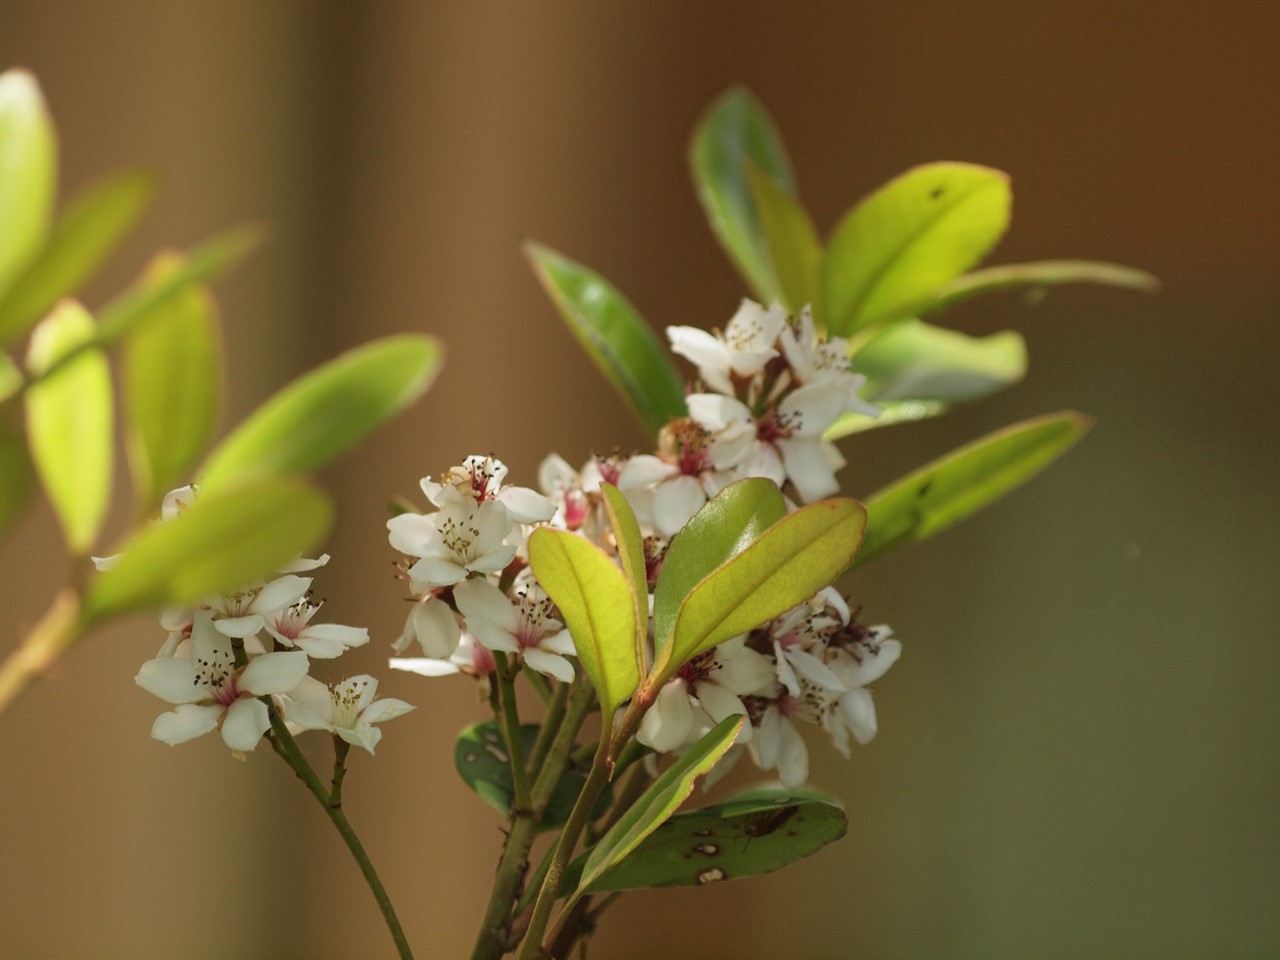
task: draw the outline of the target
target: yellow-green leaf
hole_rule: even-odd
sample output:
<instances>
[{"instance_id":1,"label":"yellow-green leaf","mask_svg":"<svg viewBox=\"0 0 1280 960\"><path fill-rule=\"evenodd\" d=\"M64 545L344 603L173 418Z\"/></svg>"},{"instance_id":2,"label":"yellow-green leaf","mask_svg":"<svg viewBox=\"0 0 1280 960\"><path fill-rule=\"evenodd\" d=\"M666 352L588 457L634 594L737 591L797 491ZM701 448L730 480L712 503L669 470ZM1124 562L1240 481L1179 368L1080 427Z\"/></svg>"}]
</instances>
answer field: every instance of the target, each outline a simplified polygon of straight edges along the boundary
<instances>
[{"instance_id":1,"label":"yellow-green leaf","mask_svg":"<svg viewBox=\"0 0 1280 960\"><path fill-rule=\"evenodd\" d=\"M8 289L15 278L37 254L45 241L52 215L57 179L57 148L56 135L36 79L27 71L15 68L0 75L0 296Z\"/></svg>"},{"instance_id":2,"label":"yellow-green leaf","mask_svg":"<svg viewBox=\"0 0 1280 960\"><path fill-rule=\"evenodd\" d=\"M792 315L797 314L806 306L812 306L818 301L819 277L822 259L822 246L809 215L795 198L775 179L749 160L747 168L751 195L758 213L767 261L782 303Z\"/></svg>"},{"instance_id":3,"label":"yellow-green leaf","mask_svg":"<svg viewBox=\"0 0 1280 960\"><path fill-rule=\"evenodd\" d=\"M915 319L908 319L886 327L862 346L851 359L852 371L865 375L868 381L862 395L873 402L910 400L955 403L984 397L1021 380L1027 368L1027 353L1023 336L1013 331L1006 331L979 338L928 324Z\"/></svg>"},{"instance_id":4,"label":"yellow-green leaf","mask_svg":"<svg viewBox=\"0 0 1280 960\"><path fill-rule=\"evenodd\" d=\"M825 440L834 441L858 433L873 429L930 418L946 412L948 405L938 401L891 401L880 403L881 413L876 418L865 414L852 412L843 414L823 435Z\"/></svg>"},{"instance_id":5,"label":"yellow-green leaf","mask_svg":"<svg viewBox=\"0 0 1280 960\"><path fill-rule=\"evenodd\" d=\"M644 538L633 510L623 494L613 484L602 482L601 489L623 570L631 584L633 596L634 636L633 640L638 679L647 669L645 651L649 619L649 590Z\"/></svg>"},{"instance_id":6,"label":"yellow-green leaf","mask_svg":"<svg viewBox=\"0 0 1280 960\"><path fill-rule=\"evenodd\" d=\"M34 475L24 440L19 432L0 423L0 535L6 533L21 515L30 501L34 488Z\"/></svg>"},{"instance_id":7,"label":"yellow-green leaf","mask_svg":"<svg viewBox=\"0 0 1280 960\"><path fill-rule=\"evenodd\" d=\"M1147 272L1111 263L1080 260L1046 260L1017 264L1000 265L971 272L957 277L936 290L928 303L920 309L922 314L935 312L961 300L977 295L1021 288L1034 292L1062 284L1087 283L1151 293L1160 289L1159 279Z\"/></svg>"}]
</instances>

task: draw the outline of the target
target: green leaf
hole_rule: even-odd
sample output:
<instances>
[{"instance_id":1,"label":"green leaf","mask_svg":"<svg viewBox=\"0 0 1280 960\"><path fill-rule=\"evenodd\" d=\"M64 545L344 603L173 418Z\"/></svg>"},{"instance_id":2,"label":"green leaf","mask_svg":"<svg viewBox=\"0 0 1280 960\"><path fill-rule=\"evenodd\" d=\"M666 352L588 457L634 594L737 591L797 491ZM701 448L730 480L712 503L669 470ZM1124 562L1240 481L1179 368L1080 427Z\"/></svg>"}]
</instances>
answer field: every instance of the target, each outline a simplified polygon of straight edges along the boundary
<instances>
[{"instance_id":1,"label":"green leaf","mask_svg":"<svg viewBox=\"0 0 1280 960\"><path fill-rule=\"evenodd\" d=\"M246 478L308 472L349 448L418 399L431 383L439 368L442 350L437 340L422 335L399 335L376 340L347 352L293 381L262 405L214 449L200 470L199 481L205 489L215 489Z\"/></svg>"},{"instance_id":2,"label":"green leaf","mask_svg":"<svg viewBox=\"0 0 1280 960\"><path fill-rule=\"evenodd\" d=\"M847 833L848 818L837 800L816 790L760 789L741 794L726 802L671 816L624 859L592 884L589 893L654 888L693 886L769 873L810 856Z\"/></svg>"},{"instance_id":3,"label":"green leaf","mask_svg":"<svg viewBox=\"0 0 1280 960\"><path fill-rule=\"evenodd\" d=\"M454 751L455 768L463 781L477 796L504 816L511 814L514 795L510 758L496 721L488 721L465 728L456 740ZM544 831L559 828L567 822L587 777L588 769L583 767L569 770L558 784L549 801L538 829ZM531 755L540 729L537 724L524 724L519 728L524 757ZM612 802L612 787L605 785L592 817L603 813Z\"/></svg>"},{"instance_id":4,"label":"green leaf","mask_svg":"<svg viewBox=\"0 0 1280 960\"><path fill-rule=\"evenodd\" d=\"M817 501L790 514L769 527L756 541L699 582L680 607L671 643L663 650L650 683L655 689L691 658L736 635L747 632L808 599L839 576L851 564L863 536L867 516L861 504L851 499Z\"/></svg>"},{"instance_id":5,"label":"green leaf","mask_svg":"<svg viewBox=\"0 0 1280 960\"><path fill-rule=\"evenodd\" d=\"M673 539L663 560L654 598L654 634L659 652L667 644L674 630L680 606L695 586L709 574L743 551L786 514L786 507L780 491L772 481L761 478L749 478L729 485L703 507Z\"/></svg>"},{"instance_id":6,"label":"green leaf","mask_svg":"<svg viewBox=\"0 0 1280 960\"><path fill-rule=\"evenodd\" d=\"M89 350L80 353L56 373L30 386L25 397L27 432L33 462L62 527L69 550L77 555L87 553L98 535L109 505L113 457L113 404L111 380L107 360L100 350ZM62 357L94 337L94 320L80 304L70 300L61 302L37 327L30 342L27 364L33 376L39 377Z\"/></svg>"},{"instance_id":7,"label":"green leaf","mask_svg":"<svg viewBox=\"0 0 1280 960\"><path fill-rule=\"evenodd\" d=\"M949 405L935 401L892 401L880 403L882 411L877 418L858 413L845 413L823 434L825 440L834 441L847 436L872 429L925 419L940 415L949 409Z\"/></svg>"},{"instance_id":8,"label":"green leaf","mask_svg":"<svg viewBox=\"0 0 1280 960\"><path fill-rule=\"evenodd\" d=\"M1093 420L1074 412L1061 412L1017 423L990 434L931 463L874 494L865 501L868 517L865 541L857 559L858 567L904 544L925 539L973 513L1029 480L1077 443L1089 429Z\"/></svg>"},{"instance_id":9,"label":"green leaf","mask_svg":"<svg viewBox=\"0 0 1280 960\"><path fill-rule=\"evenodd\" d=\"M632 587L623 571L595 544L575 534L542 526L533 532L528 543L530 564L538 581L555 603L573 639L580 663L595 687L604 713L609 715L636 690L640 677L637 662L637 621Z\"/></svg>"},{"instance_id":10,"label":"green leaf","mask_svg":"<svg viewBox=\"0 0 1280 960\"><path fill-rule=\"evenodd\" d=\"M690 164L696 191L719 242L756 295L765 304L782 299L769 258L765 237L749 181L748 166L749 160L788 194L795 192L790 163L774 123L759 102L745 88L735 87L722 94L708 109L695 128L690 150Z\"/></svg>"},{"instance_id":11,"label":"green leaf","mask_svg":"<svg viewBox=\"0 0 1280 960\"><path fill-rule=\"evenodd\" d=\"M221 404L223 365L219 322L215 302L206 287L191 283L169 299L148 322L136 328L126 340L123 384L129 416L127 442L138 501L145 509L153 506L164 492L182 482L212 438ZM184 263L180 254L161 254L154 259L143 281L155 285L163 283Z\"/></svg>"},{"instance_id":12,"label":"green leaf","mask_svg":"<svg viewBox=\"0 0 1280 960\"><path fill-rule=\"evenodd\" d=\"M676 811L692 791L695 780L709 771L729 749L746 721L744 716L733 716L721 721L653 782L641 796L590 851L583 867L578 889L587 889L624 859Z\"/></svg>"},{"instance_id":13,"label":"green leaf","mask_svg":"<svg viewBox=\"0 0 1280 960\"><path fill-rule=\"evenodd\" d=\"M646 671L645 652L649 620L649 587L643 535L634 512L623 494L612 484L602 481L601 490L613 532L622 568L630 583L633 597L634 637L634 655L637 666L636 682Z\"/></svg>"},{"instance_id":14,"label":"green leaf","mask_svg":"<svg viewBox=\"0 0 1280 960\"><path fill-rule=\"evenodd\" d=\"M30 501L34 490L34 476L24 440L19 432L0 424L0 535L6 533L22 514Z\"/></svg>"},{"instance_id":15,"label":"green leaf","mask_svg":"<svg viewBox=\"0 0 1280 960\"><path fill-rule=\"evenodd\" d=\"M963 163L938 163L916 167L894 179L857 205L838 226L830 241L822 269L823 317L832 335L846 336L859 329L909 316L931 300L937 289L976 263L994 246L1008 225L1012 199L1007 174L989 168Z\"/></svg>"},{"instance_id":16,"label":"green leaf","mask_svg":"<svg viewBox=\"0 0 1280 960\"><path fill-rule=\"evenodd\" d=\"M797 314L806 306L813 306L819 299L819 278L823 253L821 243L810 218L798 201L771 176L761 171L754 162L748 161L748 176L752 198L759 216L767 262L781 301L791 314Z\"/></svg>"},{"instance_id":17,"label":"green leaf","mask_svg":"<svg viewBox=\"0 0 1280 960\"><path fill-rule=\"evenodd\" d=\"M592 360L628 404L643 426L655 435L670 419L687 416L683 382L669 357L637 310L604 277L544 246L529 241L523 248L544 288L572 332Z\"/></svg>"},{"instance_id":18,"label":"green leaf","mask_svg":"<svg viewBox=\"0 0 1280 960\"><path fill-rule=\"evenodd\" d=\"M910 319L889 326L874 336L851 358L852 371L868 376L868 384L862 395L873 402L910 400L955 403L983 397L1019 381L1025 375L1027 360L1025 342L1017 332L1006 331L978 338Z\"/></svg>"},{"instance_id":19,"label":"green leaf","mask_svg":"<svg viewBox=\"0 0 1280 960\"><path fill-rule=\"evenodd\" d=\"M57 182L57 148L56 135L37 82L29 72L15 68L0 75L0 296L7 290L14 279L38 253L46 238L52 214Z\"/></svg>"},{"instance_id":20,"label":"green leaf","mask_svg":"<svg viewBox=\"0 0 1280 960\"><path fill-rule=\"evenodd\" d=\"M1019 288L1039 291L1052 286L1074 283L1088 283L1155 293L1160 287L1159 279L1147 272L1110 263L1080 260L1046 260L1017 264L1000 265L961 275L935 290L930 301L921 308L920 313L931 313L973 296Z\"/></svg>"},{"instance_id":21,"label":"green leaf","mask_svg":"<svg viewBox=\"0 0 1280 960\"><path fill-rule=\"evenodd\" d=\"M60 298L74 295L133 226L147 207L154 193L154 180L142 171L123 171L106 177L75 199L58 221L47 241L37 255L16 278L13 285L0 303L0 342L10 341L21 335Z\"/></svg>"},{"instance_id":22,"label":"green leaf","mask_svg":"<svg viewBox=\"0 0 1280 960\"><path fill-rule=\"evenodd\" d=\"M21 390L25 379L18 365L6 354L0 353L0 405Z\"/></svg>"},{"instance_id":23,"label":"green leaf","mask_svg":"<svg viewBox=\"0 0 1280 960\"><path fill-rule=\"evenodd\" d=\"M325 494L298 478L277 478L227 491L203 492L171 521L147 525L125 544L116 565L91 581L84 604L87 617L94 622L127 612L171 606L185 606L210 595L235 590L274 571L317 545L331 526L333 507Z\"/></svg>"}]
</instances>

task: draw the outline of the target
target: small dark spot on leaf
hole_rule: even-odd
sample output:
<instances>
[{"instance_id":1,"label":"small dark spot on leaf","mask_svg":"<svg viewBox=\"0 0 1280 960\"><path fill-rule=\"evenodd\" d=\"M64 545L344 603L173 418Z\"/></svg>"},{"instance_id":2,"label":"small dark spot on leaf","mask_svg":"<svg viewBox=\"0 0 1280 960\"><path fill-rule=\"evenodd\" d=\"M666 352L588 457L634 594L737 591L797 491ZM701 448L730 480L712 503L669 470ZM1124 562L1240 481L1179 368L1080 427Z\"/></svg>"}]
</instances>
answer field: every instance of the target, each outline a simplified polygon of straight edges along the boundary
<instances>
[{"instance_id":1,"label":"small dark spot on leaf","mask_svg":"<svg viewBox=\"0 0 1280 960\"><path fill-rule=\"evenodd\" d=\"M931 199L939 199L943 194L946 188L939 186L932 189L929 195Z\"/></svg>"}]
</instances>

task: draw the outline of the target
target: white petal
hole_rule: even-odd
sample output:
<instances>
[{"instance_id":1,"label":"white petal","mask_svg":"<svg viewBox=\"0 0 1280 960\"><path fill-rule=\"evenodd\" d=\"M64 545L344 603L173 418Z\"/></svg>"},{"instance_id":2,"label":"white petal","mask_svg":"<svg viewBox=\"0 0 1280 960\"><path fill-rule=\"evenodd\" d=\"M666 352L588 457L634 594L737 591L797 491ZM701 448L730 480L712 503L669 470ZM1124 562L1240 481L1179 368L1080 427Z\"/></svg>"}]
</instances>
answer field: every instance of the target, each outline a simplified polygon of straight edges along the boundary
<instances>
[{"instance_id":1,"label":"white petal","mask_svg":"<svg viewBox=\"0 0 1280 960\"><path fill-rule=\"evenodd\" d=\"M466 576L467 570L452 558L432 556L421 559L410 568L408 572L414 583L426 589L455 584Z\"/></svg>"},{"instance_id":2,"label":"white petal","mask_svg":"<svg viewBox=\"0 0 1280 960\"><path fill-rule=\"evenodd\" d=\"M172 745L184 742L214 730L224 710L220 705L205 705L183 704L172 711L161 715L155 720L151 732L153 738Z\"/></svg>"},{"instance_id":3,"label":"white petal","mask_svg":"<svg viewBox=\"0 0 1280 960\"><path fill-rule=\"evenodd\" d=\"M278 572L285 574L293 574L307 572L326 565L331 558L329 554L325 553L314 559L300 557L280 567Z\"/></svg>"},{"instance_id":4,"label":"white petal","mask_svg":"<svg viewBox=\"0 0 1280 960\"><path fill-rule=\"evenodd\" d=\"M514 559L518 549L518 544L504 544L487 551L481 556L467 564L468 569L475 572L490 573L498 573L505 569Z\"/></svg>"},{"instance_id":5,"label":"white petal","mask_svg":"<svg viewBox=\"0 0 1280 960\"><path fill-rule=\"evenodd\" d=\"M539 466L537 475L539 488L548 496L557 497L562 496L564 491L574 485L577 481L577 473L570 464L557 454L553 453L544 458Z\"/></svg>"},{"instance_id":6,"label":"white petal","mask_svg":"<svg viewBox=\"0 0 1280 960\"><path fill-rule=\"evenodd\" d=\"M865 745L873 739L877 731L877 722L874 704L871 693L862 687L849 691L841 697L838 705L841 716L851 729L856 740L861 744Z\"/></svg>"},{"instance_id":7,"label":"white petal","mask_svg":"<svg viewBox=\"0 0 1280 960\"><path fill-rule=\"evenodd\" d=\"M388 698L374 701L362 713L362 721L372 724L378 723L399 717L417 708L404 701L393 698Z\"/></svg>"},{"instance_id":8,"label":"white petal","mask_svg":"<svg viewBox=\"0 0 1280 960\"><path fill-rule=\"evenodd\" d=\"M521 523L548 522L554 515L556 508L552 501L528 488L522 487L504 487L495 498L506 507L512 519Z\"/></svg>"},{"instance_id":9,"label":"white petal","mask_svg":"<svg viewBox=\"0 0 1280 960\"><path fill-rule=\"evenodd\" d=\"M532 648L524 651L524 658L529 667L536 671L567 683L572 681L575 676L575 671L573 666L565 657L538 649Z\"/></svg>"},{"instance_id":10,"label":"white petal","mask_svg":"<svg viewBox=\"0 0 1280 960\"><path fill-rule=\"evenodd\" d=\"M746 647L729 652L723 643L717 650L716 660L718 667L713 676L715 682L726 689L741 696L760 692L774 680L773 664L768 657Z\"/></svg>"},{"instance_id":11,"label":"white petal","mask_svg":"<svg viewBox=\"0 0 1280 960\"><path fill-rule=\"evenodd\" d=\"M238 700L227 709L222 726L222 737L227 746L234 751L245 752L253 750L261 739L262 735L270 726L270 722L267 707L261 700L243 698ZM284 657L293 654L279 654Z\"/></svg>"},{"instance_id":12,"label":"white petal","mask_svg":"<svg viewBox=\"0 0 1280 960\"><path fill-rule=\"evenodd\" d=\"M389 519L386 525L389 532L389 541L392 547L401 553L413 556L422 556L426 546L438 532L433 519L419 514L405 513Z\"/></svg>"},{"instance_id":13,"label":"white petal","mask_svg":"<svg viewBox=\"0 0 1280 960\"><path fill-rule=\"evenodd\" d=\"M686 399L690 417L703 427L714 432L736 422L754 423L750 409L740 401L732 397L719 394L690 394Z\"/></svg>"},{"instance_id":14,"label":"white petal","mask_svg":"<svg viewBox=\"0 0 1280 960\"><path fill-rule=\"evenodd\" d=\"M794 484L802 501L808 503L828 497L839 491L839 485L832 467L826 458L820 441L802 438L781 438L777 442L786 474Z\"/></svg>"},{"instance_id":15,"label":"white petal","mask_svg":"<svg viewBox=\"0 0 1280 960\"><path fill-rule=\"evenodd\" d=\"M519 625L519 615L514 605L497 587L485 580L479 579L470 579L458 585L454 591L454 598L460 611L471 625L481 621L498 626L508 633L514 634Z\"/></svg>"},{"instance_id":16,"label":"white petal","mask_svg":"<svg viewBox=\"0 0 1280 960\"><path fill-rule=\"evenodd\" d=\"M557 654L564 655L577 656L576 646L568 630L559 630L550 633L544 633L538 644L538 648Z\"/></svg>"},{"instance_id":17,"label":"white petal","mask_svg":"<svg viewBox=\"0 0 1280 960\"><path fill-rule=\"evenodd\" d=\"M414 639L418 642L426 656L438 659L447 659L457 648L462 634L454 611L443 601L435 597L431 597L415 605L406 624L405 636L409 641L398 645L398 652L406 648Z\"/></svg>"},{"instance_id":18,"label":"white petal","mask_svg":"<svg viewBox=\"0 0 1280 960\"><path fill-rule=\"evenodd\" d=\"M121 553L104 557L98 557L94 556L90 558L96 570L100 572L105 572L114 568L118 563L122 555Z\"/></svg>"},{"instance_id":19,"label":"white petal","mask_svg":"<svg viewBox=\"0 0 1280 960\"><path fill-rule=\"evenodd\" d=\"M307 729L329 729L332 720L333 700L330 690L324 683L308 675L284 699L284 712L287 719Z\"/></svg>"},{"instance_id":20,"label":"white petal","mask_svg":"<svg viewBox=\"0 0 1280 960\"><path fill-rule=\"evenodd\" d=\"M773 769L776 765L782 745L783 729L788 723L776 707L769 707L764 713L752 745L753 751L760 766L766 770Z\"/></svg>"},{"instance_id":21,"label":"white petal","mask_svg":"<svg viewBox=\"0 0 1280 960\"><path fill-rule=\"evenodd\" d=\"M794 789L803 785L808 780L809 764L807 748L800 734L791 723L787 722L782 726L782 742L778 760L778 776L784 787Z\"/></svg>"},{"instance_id":22,"label":"white petal","mask_svg":"<svg viewBox=\"0 0 1280 960\"><path fill-rule=\"evenodd\" d=\"M839 382L825 381L802 387L789 394L778 406L780 418L790 423L793 436L803 436L817 438L834 423L846 409L849 395Z\"/></svg>"},{"instance_id":23,"label":"white petal","mask_svg":"<svg viewBox=\"0 0 1280 960\"><path fill-rule=\"evenodd\" d=\"M267 583L259 592L250 606L251 612L265 615L293 604L303 597L311 586L313 578L286 575Z\"/></svg>"},{"instance_id":24,"label":"white petal","mask_svg":"<svg viewBox=\"0 0 1280 960\"><path fill-rule=\"evenodd\" d=\"M382 731L376 726L361 724L354 729L336 729L335 731L344 741L367 750L370 754L374 754L375 748L382 736Z\"/></svg>"},{"instance_id":25,"label":"white petal","mask_svg":"<svg viewBox=\"0 0 1280 960\"><path fill-rule=\"evenodd\" d=\"M694 690L702 707L716 724L730 716L747 714L747 709L740 698L714 682L704 681L696 684ZM752 739L752 726L747 722L738 736L738 741L745 743Z\"/></svg>"},{"instance_id":26,"label":"white petal","mask_svg":"<svg viewBox=\"0 0 1280 960\"><path fill-rule=\"evenodd\" d=\"M227 637L241 639L256 635L265 625L265 618L259 614L250 614L246 616L221 618L214 621L214 627L222 634Z\"/></svg>"},{"instance_id":27,"label":"white petal","mask_svg":"<svg viewBox=\"0 0 1280 960\"><path fill-rule=\"evenodd\" d=\"M839 676L851 687L861 687L875 682L880 679L899 658L902 651L902 644L898 640L889 639L881 642L878 653L873 656L865 656L859 664L851 658L843 658L834 666Z\"/></svg>"},{"instance_id":28,"label":"white petal","mask_svg":"<svg viewBox=\"0 0 1280 960\"><path fill-rule=\"evenodd\" d=\"M311 624L306 627L297 639L299 647L307 651L310 642L320 644L326 649L337 649L329 657L336 656L342 653L344 649L364 645L369 641L369 634L367 628L363 628L334 624Z\"/></svg>"},{"instance_id":29,"label":"white petal","mask_svg":"<svg viewBox=\"0 0 1280 960\"><path fill-rule=\"evenodd\" d=\"M773 445L761 442L754 442L748 456L738 465L739 477L760 477L771 480L780 487L786 482L787 474L781 456Z\"/></svg>"},{"instance_id":30,"label":"white petal","mask_svg":"<svg viewBox=\"0 0 1280 960\"><path fill-rule=\"evenodd\" d=\"M643 717L636 739L659 753L666 753L682 745L687 739L694 725L694 716L685 681L678 679L666 684L659 692L653 704Z\"/></svg>"},{"instance_id":31,"label":"white petal","mask_svg":"<svg viewBox=\"0 0 1280 960\"><path fill-rule=\"evenodd\" d=\"M841 691L847 688L847 684L824 663L812 654L804 650L794 649L787 652L786 656L798 674L813 684L833 692Z\"/></svg>"},{"instance_id":32,"label":"white petal","mask_svg":"<svg viewBox=\"0 0 1280 960\"><path fill-rule=\"evenodd\" d=\"M390 658L389 663L390 668L430 677L452 676L461 672L458 665L447 660L420 657L418 658Z\"/></svg>"},{"instance_id":33,"label":"white petal","mask_svg":"<svg viewBox=\"0 0 1280 960\"><path fill-rule=\"evenodd\" d=\"M654 495L653 508L654 523L661 535L669 538L678 533L707 501L707 497L699 480L690 476L679 476L658 485Z\"/></svg>"},{"instance_id":34,"label":"white petal","mask_svg":"<svg viewBox=\"0 0 1280 960\"><path fill-rule=\"evenodd\" d=\"M618 480L618 487L622 490L650 486L679 473L679 468L653 455L644 454L631 457L621 471Z\"/></svg>"},{"instance_id":35,"label":"white petal","mask_svg":"<svg viewBox=\"0 0 1280 960\"><path fill-rule=\"evenodd\" d=\"M252 660L242 673L238 684L239 688L257 696L288 693L296 688L307 674L308 662L306 654L300 651L267 653Z\"/></svg>"},{"instance_id":36,"label":"white petal","mask_svg":"<svg viewBox=\"0 0 1280 960\"><path fill-rule=\"evenodd\" d=\"M207 686L195 683L196 671L193 662L187 658L163 657L144 662L141 666L135 682L150 693L170 703L186 704L208 699L210 695Z\"/></svg>"}]
</instances>

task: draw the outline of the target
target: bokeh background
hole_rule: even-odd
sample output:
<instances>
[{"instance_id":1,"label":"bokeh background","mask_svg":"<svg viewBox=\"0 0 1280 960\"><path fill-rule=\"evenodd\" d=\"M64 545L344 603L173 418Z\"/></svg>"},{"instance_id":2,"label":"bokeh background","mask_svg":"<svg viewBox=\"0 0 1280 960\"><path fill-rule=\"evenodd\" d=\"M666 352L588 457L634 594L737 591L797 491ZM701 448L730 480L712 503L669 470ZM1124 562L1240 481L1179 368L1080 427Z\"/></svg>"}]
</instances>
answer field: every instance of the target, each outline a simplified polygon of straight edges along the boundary
<instances>
[{"instance_id":1,"label":"bokeh background","mask_svg":"<svg viewBox=\"0 0 1280 960\"><path fill-rule=\"evenodd\" d=\"M1264 2L691 3L307 3L6 0L0 8L0 62L37 71L60 127L67 190L121 164L148 164L166 181L159 206L87 299L94 305L129 281L156 246L187 245L245 218L272 224L272 243L219 287L232 375L228 425L304 368L377 334L426 329L449 342L447 368L424 402L324 476L343 508L319 587L334 621L369 625L376 641L348 657L347 670L378 670L406 614L382 528L386 499L472 452L497 452L526 483L548 449L574 460L644 439L561 326L519 254L519 240L531 235L595 266L627 292L653 324L724 324L743 291L705 226L687 179L685 141L701 108L727 84L747 83L773 111L793 156L803 198L825 231L855 199L912 164L944 158L990 163L1013 174L1015 223L994 261L1080 255L1142 266L1165 280L1157 297L1075 287L1031 307L1016 296L975 301L947 321L973 333L1022 328L1033 358L1025 384L937 421L876 432L847 445L846 489L863 494L950 448L1015 419L1070 406L1098 416L1092 436L1044 477L956 531L867 568L851 585L872 619L893 624L907 652L877 691L882 733L848 763L818 748L812 778L848 800L850 836L813 859L776 876L687 893L631 894L609 916L590 953L597 958L1260 957L1280 955L1280 662L1277 658L1277 266L1280 6ZM213 737L171 751L146 736L160 705L131 682L161 634L142 620L99 635L0 721L0 956L7 958L360 958L392 955L371 899L325 819L269 751L238 764ZM483 713L468 682L387 676L383 690L421 705L389 728L378 758L355 758L346 800L424 958L466 956L499 848L499 818L468 795L450 768L453 733ZM39 614L61 573L55 523L41 508L0 551L4 644Z\"/></svg>"}]
</instances>

